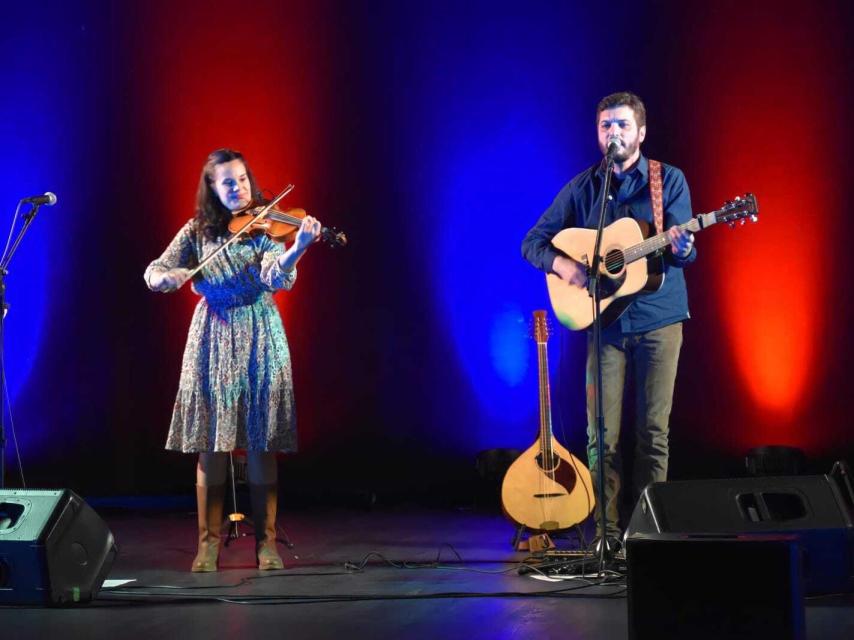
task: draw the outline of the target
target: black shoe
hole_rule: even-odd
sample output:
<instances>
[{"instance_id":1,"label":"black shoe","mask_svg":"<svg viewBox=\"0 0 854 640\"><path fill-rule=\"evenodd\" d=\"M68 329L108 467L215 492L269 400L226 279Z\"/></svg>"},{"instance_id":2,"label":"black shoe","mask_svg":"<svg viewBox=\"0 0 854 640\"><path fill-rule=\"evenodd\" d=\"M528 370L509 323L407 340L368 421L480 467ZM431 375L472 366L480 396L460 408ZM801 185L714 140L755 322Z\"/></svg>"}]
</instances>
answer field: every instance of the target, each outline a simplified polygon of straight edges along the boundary
<instances>
[{"instance_id":1,"label":"black shoe","mask_svg":"<svg viewBox=\"0 0 854 640\"><path fill-rule=\"evenodd\" d=\"M608 535L605 537L606 551L612 555L617 553L622 549L622 545L618 537ZM591 545L597 556L601 551L602 537L595 537Z\"/></svg>"}]
</instances>

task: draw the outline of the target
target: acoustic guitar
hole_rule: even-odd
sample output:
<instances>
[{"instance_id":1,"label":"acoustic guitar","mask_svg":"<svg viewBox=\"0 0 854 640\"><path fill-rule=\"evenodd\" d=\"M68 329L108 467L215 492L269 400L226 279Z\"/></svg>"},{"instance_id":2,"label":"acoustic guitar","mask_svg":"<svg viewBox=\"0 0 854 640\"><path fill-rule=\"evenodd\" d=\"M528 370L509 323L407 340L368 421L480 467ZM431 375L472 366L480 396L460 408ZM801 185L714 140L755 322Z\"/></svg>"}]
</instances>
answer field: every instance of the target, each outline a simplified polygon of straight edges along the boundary
<instances>
[{"instance_id":1,"label":"acoustic guitar","mask_svg":"<svg viewBox=\"0 0 854 640\"><path fill-rule=\"evenodd\" d=\"M546 320L546 310L534 311L534 337L537 344L539 377L539 434L534 444L519 456L508 469L502 484L502 506L507 516L518 524L537 531L550 531L568 528L586 519L596 504L589 470L553 437L552 430L547 350L549 331Z\"/></svg>"},{"instance_id":2,"label":"acoustic guitar","mask_svg":"<svg viewBox=\"0 0 854 640\"><path fill-rule=\"evenodd\" d=\"M650 224L630 218L622 218L604 228L601 245L600 284L602 293L601 308L603 327L613 323L636 297L659 290L664 281L662 252L670 243L666 231L652 236ZM593 323L593 302L586 288L569 284L554 273L546 275L549 295L554 312L561 324L572 330L586 329ZM755 223L758 219L758 206L754 195L748 193L725 204L722 208L693 218L678 227L695 233L719 222L729 223L733 227L738 220L743 224L748 220ZM561 231L553 238L551 244L562 253L590 269L594 250L596 230L581 228L569 228Z\"/></svg>"}]
</instances>

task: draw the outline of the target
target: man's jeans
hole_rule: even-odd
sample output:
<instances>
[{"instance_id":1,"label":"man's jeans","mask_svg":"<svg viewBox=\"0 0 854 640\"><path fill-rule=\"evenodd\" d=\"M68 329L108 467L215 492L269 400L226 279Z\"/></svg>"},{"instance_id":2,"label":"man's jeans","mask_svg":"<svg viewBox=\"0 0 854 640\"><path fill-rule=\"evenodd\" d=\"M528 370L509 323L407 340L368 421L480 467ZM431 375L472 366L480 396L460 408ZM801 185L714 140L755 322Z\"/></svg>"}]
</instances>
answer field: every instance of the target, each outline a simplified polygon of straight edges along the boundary
<instances>
[{"instance_id":1,"label":"man's jeans","mask_svg":"<svg viewBox=\"0 0 854 640\"><path fill-rule=\"evenodd\" d=\"M604 454L606 535L620 537L620 530L618 524L622 466L618 445L620 433L623 395L627 361L633 368L635 384L637 421L635 426L636 444L634 464L634 492L638 495L649 483L666 480L668 461L668 425L671 408L679 354L682 343L682 322L648 332L622 336L617 343L603 343L602 364L604 394L603 410L605 426L605 449ZM593 347L592 335L588 335L588 353L586 369L588 436L588 460L594 483L598 488L597 451L597 428L595 414L595 353ZM597 535L601 535L598 503L596 510ZM601 499L601 493L597 489L597 499Z\"/></svg>"}]
</instances>

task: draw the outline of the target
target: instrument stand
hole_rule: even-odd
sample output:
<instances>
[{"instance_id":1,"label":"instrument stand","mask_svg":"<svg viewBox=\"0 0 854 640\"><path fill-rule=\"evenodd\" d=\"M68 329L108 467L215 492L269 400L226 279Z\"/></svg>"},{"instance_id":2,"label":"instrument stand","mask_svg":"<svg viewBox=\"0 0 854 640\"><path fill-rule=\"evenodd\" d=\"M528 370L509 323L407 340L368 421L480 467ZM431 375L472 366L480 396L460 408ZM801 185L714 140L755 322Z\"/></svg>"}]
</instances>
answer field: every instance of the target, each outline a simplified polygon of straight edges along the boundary
<instances>
[{"instance_id":1,"label":"instrument stand","mask_svg":"<svg viewBox=\"0 0 854 640\"><path fill-rule=\"evenodd\" d=\"M549 549L555 549L555 545L548 533L534 533L524 525L519 525L516 530L513 538L511 542L514 551L526 551L532 553L542 552ZM526 540L522 538L526 530L530 532Z\"/></svg>"},{"instance_id":2,"label":"instrument stand","mask_svg":"<svg viewBox=\"0 0 854 640\"><path fill-rule=\"evenodd\" d=\"M231 485L232 507L233 511L225 518L224 523L227 523L228 531L225 539L224 546L228 547L231 542L250 535L254 536L254 525L253 521L238 510L236 492L236 478L234 470L234 462L233 455L230 451L229 456L229 466ZM298 556L293 550L295 547L284 528L279 525L277 520L275 525L276 531L276 541L287 547L294 559L299 560ZM250 528L251 533L241 533L239 527L240 523L242 523Z\"/></svg>"},{"instance_id":3,"label":"instrument stand","mask_svg":"<svg viewBox=\"0 0 854 640\"><path fill-rule=\"evenodd\" d=\"M8 267L16 251L39 209L40 204L32 204L32 208L23 216L23 225L14 241L8 242L0 259L0 489L5 488L5 456L6 440L5 429L6 401L6 391L4 340L5 317L8 310L5 299L5 293L6 289L5 278L8 274ZM12 223L13 229L21 206L23 200L18 203ZM10 229L9 240L11 241L12 229Z\"/></svg>"},{"instance_id":4,"label":"instrument stand","mask_svg":"<svg viewBox=\"0 0 854 640\"><path fill-rule=\"evenodd\" d=\"M538 553L547 553L557 548L552 539L552 536L547 532L537 534L523 525L519 525L516 529L511 544L513 547L514 551L527 551L533 554ZM572 526L579 544L579 549L583 550L587 547L585 538L582 528L577 524ZM529 534L528 538L523 540L523 536L527 530Z\"/></svg>"},{"instance_id":5,"label":"instrument stand","mask_svg":"<svg viewBox=\"0 0 854 640\"><path fill-rule=\"evenodd\" d=\"M609 154L606 158L605 174L601 197L601 204L592 260L588 281L588 292L593 300L593 340L596 357L595 401L595 412L597 443L597 469L599 529L601 533L599 548L599 562L598 573L600 577L605 575L606 565L613 560L614 554L607 543L607 523L604 498L606 491L604 466L605 448L604 444L605 428L603 409L602 348L601 295L600 251L607 205L610 198L610 187L614 164L614 158Z\"/></svg>"}]
</instances>

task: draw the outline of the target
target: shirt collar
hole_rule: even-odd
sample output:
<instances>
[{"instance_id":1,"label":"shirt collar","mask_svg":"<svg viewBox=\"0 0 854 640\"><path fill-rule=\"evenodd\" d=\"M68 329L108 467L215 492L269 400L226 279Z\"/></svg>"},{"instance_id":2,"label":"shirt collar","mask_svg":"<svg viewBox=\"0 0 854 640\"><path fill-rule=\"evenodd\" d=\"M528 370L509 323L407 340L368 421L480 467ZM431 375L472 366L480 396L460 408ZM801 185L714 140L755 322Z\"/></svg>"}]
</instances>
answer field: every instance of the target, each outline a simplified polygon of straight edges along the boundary
<instances>
[{"instance_id":1,"label":"shirt collar","mask_svg":"<svg viewBox=\"0 0 854 640\"><path fill-rule=\"evenodd\" d=\"M626 177L633 177L638 171L645 180L648 180L648 173L649 171L647 158L641 152L639 159L633 168L628 172L623 175ZM604 157L600 162L596 170L596 175L599 177L604 177L604 172L606 163Z\"/></svg>"}]
</instances>

